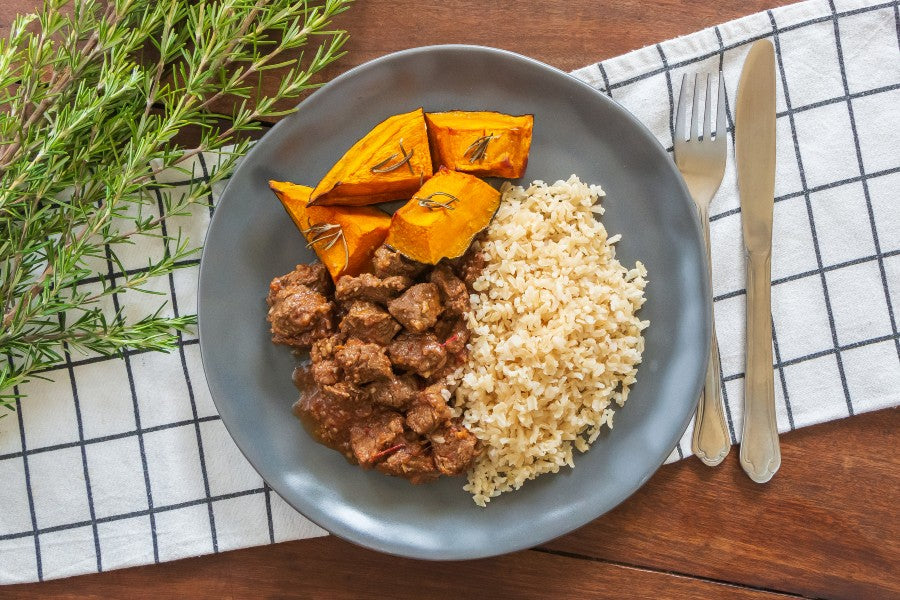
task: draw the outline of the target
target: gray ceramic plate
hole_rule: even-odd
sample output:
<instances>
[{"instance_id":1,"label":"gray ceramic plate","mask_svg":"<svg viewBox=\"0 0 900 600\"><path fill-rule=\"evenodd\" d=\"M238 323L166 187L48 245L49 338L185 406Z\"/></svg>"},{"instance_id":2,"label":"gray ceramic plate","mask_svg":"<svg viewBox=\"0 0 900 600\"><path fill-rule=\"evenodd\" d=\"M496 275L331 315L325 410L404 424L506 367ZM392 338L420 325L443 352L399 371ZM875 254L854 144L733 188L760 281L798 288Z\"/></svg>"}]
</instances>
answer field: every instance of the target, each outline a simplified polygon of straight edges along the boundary
<instances>
[{"instance_id":1,"label":"gray ceramic plate","mask_svg":"<svg viewBox=\"0 0 900 600\"><path fill-rule=\"evenodd\" d=\"M257 144L230 181L212 220L202 261L199 286L200 340L206 377L222 419L241 450L272 488L309 519L342 538L384 552L429 559L461 559L493 555L533 546L577 528L613 508L645 483L674 447L692 415L706 364L709 308L702 244L690 201L672 162L654 138L632 115L594 89L549 66L509 52L472 46L435 46L399 52L362 65L335 79L304 101L297 113L279 123ZM535 115L534 137L525 181L566 179L572 173L607 190L605 225L611 233L623 233L618 254L627 266L641 259L649 271L648 299L640 314L651 321L638 380L625 407L617 412L614 430L601 437L588 453L575 457L576 468L528 482L521 490L494 499L486 509L475 506L459 477L421 486L349 465L340 454L313 442L289 411L297 393L290 382L294 359L288 350L270 343L264 298L270 279L314 258L266 184L269 178L313 185L354 142L385 117L421 106L430 111L455 109L486 110Z\"/></svg>"}]
</instances>

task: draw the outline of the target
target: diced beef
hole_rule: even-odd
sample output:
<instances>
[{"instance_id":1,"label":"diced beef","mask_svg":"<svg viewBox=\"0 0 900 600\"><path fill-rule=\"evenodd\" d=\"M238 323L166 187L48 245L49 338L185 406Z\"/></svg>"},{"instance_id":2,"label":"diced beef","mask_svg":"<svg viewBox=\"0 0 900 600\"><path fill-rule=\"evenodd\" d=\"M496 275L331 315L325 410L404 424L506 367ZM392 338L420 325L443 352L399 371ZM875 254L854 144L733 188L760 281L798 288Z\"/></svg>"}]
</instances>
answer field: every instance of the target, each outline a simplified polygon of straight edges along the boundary
<instances>
[{"instance_id":1,"label":"diced beef","mask_svg":"<svg viewBox=\"0 0 900 600\"><path fill-rule=\"evenodd\" d=\"M403 446L388 454L386 458L375 467L379 471L391 475L407 478L412 484L419 484L428 482L440 477L440 472L436 466L432 455L421 442L408 442L407 441Z\"/></svg>"},{"instance_id":2,"label":"diced beef","mask_svg":"<svg viewBox=\"0 0 900 600\"><path fill-rule=\"evenodd\" d=\"M414 400L419 390L419 386L414 376L408 375L398 376L392 377L386 380L376 381L370 384L366 388L370 399L373 403L396 409L404 409Z\"/></svg>"},{"instance_id":3,"label":"diced beef","mask_svg":"<svg viewBox=\"0 0 900 600\"><path fill-rule=\"evenodd\" d=\"M420 435L429 433L451 418L450 410L442 394L443 387L439 385L432 385L419 392L406 414L406 423L409 428Z\"/></svg>"},{"instance_id":4,"label":"diced beef","mask_svg":"<svg viewBox=\"0 0 900 600\"><path fill-rule=\"evenodd\" d=\"M433 372L429 377L425 379L425 383L429 386L437 384L446 389L452 394L457 388L460 382L458 376L455 376L459 368L464 365L464 361L457 359L452 354L448 359L447 364Z\"/></svg>"},{"instance_id":5,"label":"diced beef","mask_svg":"<svg viewBox=\"0 0 900 600\"><path fill-rule=\"evenodd\" d=\"M282 290L297 285L303 285L325 296L330 295L333 290L333 282L325 266L320 262L297 265L294 270L280 277L273 279L271 283L267 302L271 306L275 297Z\"/></svg>"},{"instance_id":6,"label":"diced beef","mask_svg":"<svg viewBox=\"0 0 900 600\"><path fill-rule=\"evenodd\" d=\"M423 334L414 334L400 333L391 343L388 347L388 352L391 362L399 369L415 372L424 377L428 377L435 371L439 369L446 363L447 354L444 348L433 334L429 333Z\"/></svg>"},{"instance_id":7,"label":"diced beef","mask_svg":"<svg viewBox=\"0 0 900 600\"><path fill-rule=\"evenodd\" d=\"M366 399L366 393L359 387L345 381L341 381L332 385L324 385L320 387L323 394L337 400L358 403L361 409L367 407L368 403L361 401ZM371 411L370 406L368 411L363 410L363 415Z\"/></svg>"},{"instance_id":8,"label":"diced beef","mask_svg":"<svg viewBox=\"0 0 900 600\"><path fill-rule=\"evenodd\" d=\"M375 272L343 277L335 284L322 264L299 265L291 272L272 281L267 299L274 342L309 349L310 363L299 366L292 376L301 396L293 408L315 439L343 453L352 462L419 484L447 475L456 475L469 469L481 447L476 437L453 418L447 399L457 386L458 372L467 363L469 332L466 322L472 282L480 275L486 263L483 253L471 248L459 259L445 260L435 267L414 262L385 245L376 250L372 263Z\"/></svg>"},{"instance_id":9,"label":"diced beef","mask_svg":"<svg viewBox=\"0 0 900 600\"><path fill-rule=\"evenodd\" d=\"M432 444L434 461L440 472L446 475L457 475L469 469L477 453L477 438L469 431L457 423L451 422L428 436Z\"/></svg>"},{"instance_id":10,"label":"diced beef","mask_svg":"<svg viewBox=\"0 0 900 600\"><path fill-rule=\"evenodd\" d=\"M384 345L389 344L392 338L400 331L401 327L388 312L374 303L363 301L355 301L350 305L349 310L340 323L340 331L348 337L355 338L368 342Z\"/></svg>"},{"instance_id":11,"label":"diced beef","mask_svg":"<svg viewBox=\"0 0 900 600\"><path fill-rule=\"evenodd\" d=\"M392 276L382 279L368 273L364 273L358 276L344 276L338 280L335 296L337 300L345 302L351 300L364 300L381 304L385 304L389 300L396 297L399 293L408 288L413 283L410 278L402 276Z\"/></svg>"},{"instance_id":12,"label":"diced beef","mask_svg":"<svg viewBox=\"0 0 900 600\"><path fill-rule=\"evenodd\" d=\"M375 275L382 278L399 275L414 278L420 274L428 266L424 264L407 258L388 246L382 245L374 252L373 263L374 271Z\"/></svg>"},{"instance_id":13,"label":"diced beef","mask_svg":"<svg viewBox=\"0 0 900 600\"><path fill-rule=\"evenodd\" d=\"M442 317L435 326L434 330L437 337L441 342L448 354L457 354L463 351L469 339L470 333L468 327L463 318L449 319Z\"/></svg>"},{"instance_id":14,"label":"diced beef","mask_svg":"<svg viewBox=\"0 0 900 600\"><path fill-rule=\"evenodd\" d=\"M470 309L469 293L464 282L456 276L448 266L442 264L435 267L429 278L430 282L436 285L440 293L441 301L444 307L445 315L462 316Z\"/></svg>"},{"instance_id":15,"label":"diced beef","mask_svg":"<svg viewBox=\"0 0 900 600\"><path fill-rule=\"evenodd\" d=\"M375 412L370 418L351 426L350 431L350 445L357 461L363 465L371 465L380 459L385 458L393 451L399 450L406 442L402 436L403 430L403 417L398 413L391 411Z\"/></svg>"},{"instance_id":16,"label":"diced beef","mask_svg":"<svg viewBox=\"0 0 900 600\"><path fill-rule=\"evenodd\" d=\"M443 309L440 299L440 293L436 285L432 283L421 283L411 287L399 297L388 302L388 311L400 324L413 333L421 333L434 326Z\"/></svg>"},{"instance_id":17,"label":"diced beef","mask_svg":"<svg viewBox=\"0 0 900 600\"><path fill-rule=\"evenodd\" d=\"M472 285L484 269L487 263L486 256L476 248L474 243L461 258L452 263L457 276L463 281L470 292L474 292Z\"/></svg>"},{"instance_id":18,"label":"diced beef","mask_svg":"<svg viewBox=\"0 0 900 600\"><path fill-rule=\"evenodd\" d=\"M332 360L322 360L317 362L312 363L311 370L313 381L320 387L338 384L340 377L340 368L336 361Z\"/></svg>"},{"instance_id":19,"label":"diced beef","mask_svg":"<svg viewBox=\"0 0 900 600\"><path fill-rule=\"evenodd\" d=\"M310 351L310 359L314 362L333 358L334 354L341 344L341 338L336 335L331 335L316 340L312 345Z\"/></svg>"},{"instance_id":20,"label":"diced beef","mask_svg":"<svg viewBox=\"0 0 900 600\"><path fill-rule=\"evenodd\" d=\"M280 290L272 299L267 318L270 323L273 342L299 348L309 348L316 340L329 335L333 332L333 305L321 294L301 284L297 284Z\"/></svg>"},{"instance_id":21,"label":"diced beef","mask_svg":"<svg viewBox=\"0 0 900 600\"><path fill-rule=\"evenodd\" d=\"M335 352L335 358L347 380L355 384L362 384L377 380L390 378L392 374L391 363L383 347L376 344L366 343L356 339L351 339Z\"/></svg>"},{"instance_id":22,"label":"diced beef","mask_svg":"<svg viewBox=\"0 0 900 600\"><path fill-rule=\"evenodd\" d=\"M351 425L361 418L359 411L362 407L351 394L331 394L319 389L314 385L302 392L300 397L293 407L293 411L303 422L315 439L328 446L336 449L352 459L352 454L349 442L349 432Z\"/></svg>"}]
</instances>

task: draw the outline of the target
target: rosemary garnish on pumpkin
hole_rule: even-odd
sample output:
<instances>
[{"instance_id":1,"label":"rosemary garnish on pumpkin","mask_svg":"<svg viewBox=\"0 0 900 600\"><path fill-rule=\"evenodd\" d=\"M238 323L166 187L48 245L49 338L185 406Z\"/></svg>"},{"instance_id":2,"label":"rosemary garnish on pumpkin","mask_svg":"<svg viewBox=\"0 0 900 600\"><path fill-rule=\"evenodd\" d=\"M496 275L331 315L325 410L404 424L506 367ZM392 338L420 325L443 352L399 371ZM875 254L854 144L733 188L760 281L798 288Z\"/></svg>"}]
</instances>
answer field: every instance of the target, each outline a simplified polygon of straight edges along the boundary
<instances>
[{"instance_id":1,"label":"rosemary garnish on pumpkin","mask_svg":"<svg viewBox=\"0 0 900 600\"><path fill-rule=\"evenodd\" d=\"M329 250L340 240L343 245L345 256L344 268L346 269L349 264L349 248L341 224L321 223L320 224L312 225L301 231L308 240L306 247L311 248L318 244L325 244L323 250Z\"/></svg>"},{"instance_id":2,"label":"rosemary garnish on pumpkin","mask_svg":"<svg viewBox=\"0 0 900 600\"><path fill-rule=\"evenodd\" d=\"M394 153L387 158L373 166L370 170L373 173L389 173L399 168L405 164L409 169L411 174L414 174L410 161L414 153L414 148L407 152L403 145L403 139L401 138L398 143L400 149L400 153ZM393 160L399 156L403 156L400 160L392 164L388 164Z\"/></svg>"},{"instance_id":3,"label":"rosemary garnish on pumpkin","mask_svg":"<svg viewBox=\"0 0 900 600\"><path fill-rule=\"evenodd\" d=\"M448 210L452 210L455 208L451 205L455 202L459 202L459 198L449 193L445 192L437 191L423 198L417 197L413 199L418 200L418 205L432 210L439 208L443 208ZM432 199L436 196L444 196L450 199L444 202Z\"/></svg>"},{"instance_id":4,"label":"rosemary garnish on pumpkin","mask_svg":"<svg viewBox=\"0 0 900 600\"><path fill-rule=\"evenodd\" d=\"M464 157L468 156L470 164L484 159L489 142L496 137L492 132L476 139L466 150L463 154Z\"/></svg>"}]
</instances>

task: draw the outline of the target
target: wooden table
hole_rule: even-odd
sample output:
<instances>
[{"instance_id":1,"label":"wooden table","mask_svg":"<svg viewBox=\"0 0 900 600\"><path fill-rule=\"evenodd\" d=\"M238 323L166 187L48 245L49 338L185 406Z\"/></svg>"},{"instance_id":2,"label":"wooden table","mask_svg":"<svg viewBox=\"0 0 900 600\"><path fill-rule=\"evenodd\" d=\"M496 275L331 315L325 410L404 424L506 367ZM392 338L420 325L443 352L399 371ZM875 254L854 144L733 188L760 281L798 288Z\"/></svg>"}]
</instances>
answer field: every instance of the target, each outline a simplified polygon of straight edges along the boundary
<instances>
[{"instance_id":1,"label":"wooden table","mask_svg":"<svg viewBox=\"0 0 900 600\"><path fill-rule=\"evenodd\" d=\"M798 431L782 437L783 466L773 481L760 487L742 473L734 450L720 467L711 469L692 459L661 468L651 481L622 506L577 531L534 549L496 558L456 563L435 563L395 558L362 549L332 537L294 542L38 584L0 588L0 598L262 598L454 597L506 598L510 597L771 598L781 595L839 598L900 598L900 455L896 450L900 411L886 410ZM353 66L395 50L429 44L457 42L490 45L519 52L567 70L781 4L782 0L726 0L699 3L676 0L523 0L516 2L413 0L360 0L338 23L350 31L349 55L327 74L331 77ZM36 0L0 1L0 35L4 35L12 14L32 8Z\"/></svg>"}]
</instances>

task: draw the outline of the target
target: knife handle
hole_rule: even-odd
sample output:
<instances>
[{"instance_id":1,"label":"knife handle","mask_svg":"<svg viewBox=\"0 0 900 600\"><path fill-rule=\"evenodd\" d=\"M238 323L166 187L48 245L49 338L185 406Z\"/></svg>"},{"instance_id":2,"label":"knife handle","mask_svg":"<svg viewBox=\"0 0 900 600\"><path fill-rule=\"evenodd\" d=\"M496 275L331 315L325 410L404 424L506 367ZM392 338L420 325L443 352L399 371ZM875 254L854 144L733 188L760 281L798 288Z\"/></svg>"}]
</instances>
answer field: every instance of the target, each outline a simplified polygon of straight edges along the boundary
<instances>
[{"instance_id":1,"label":"knife handle","mask_svg":"<svg viewBox=\"0 0 900 600\"><path fill-rule=\"evenodd\" d=\"M771 256L769 252L747 252L746 257L747 270L746 343L746 357L743 424L740 451L740 463L745 471L754 482L763 483L769 481L780 466L781 461L774 400L774 376L772 354L771 289Z\"/></svg>"}]
</instances>

